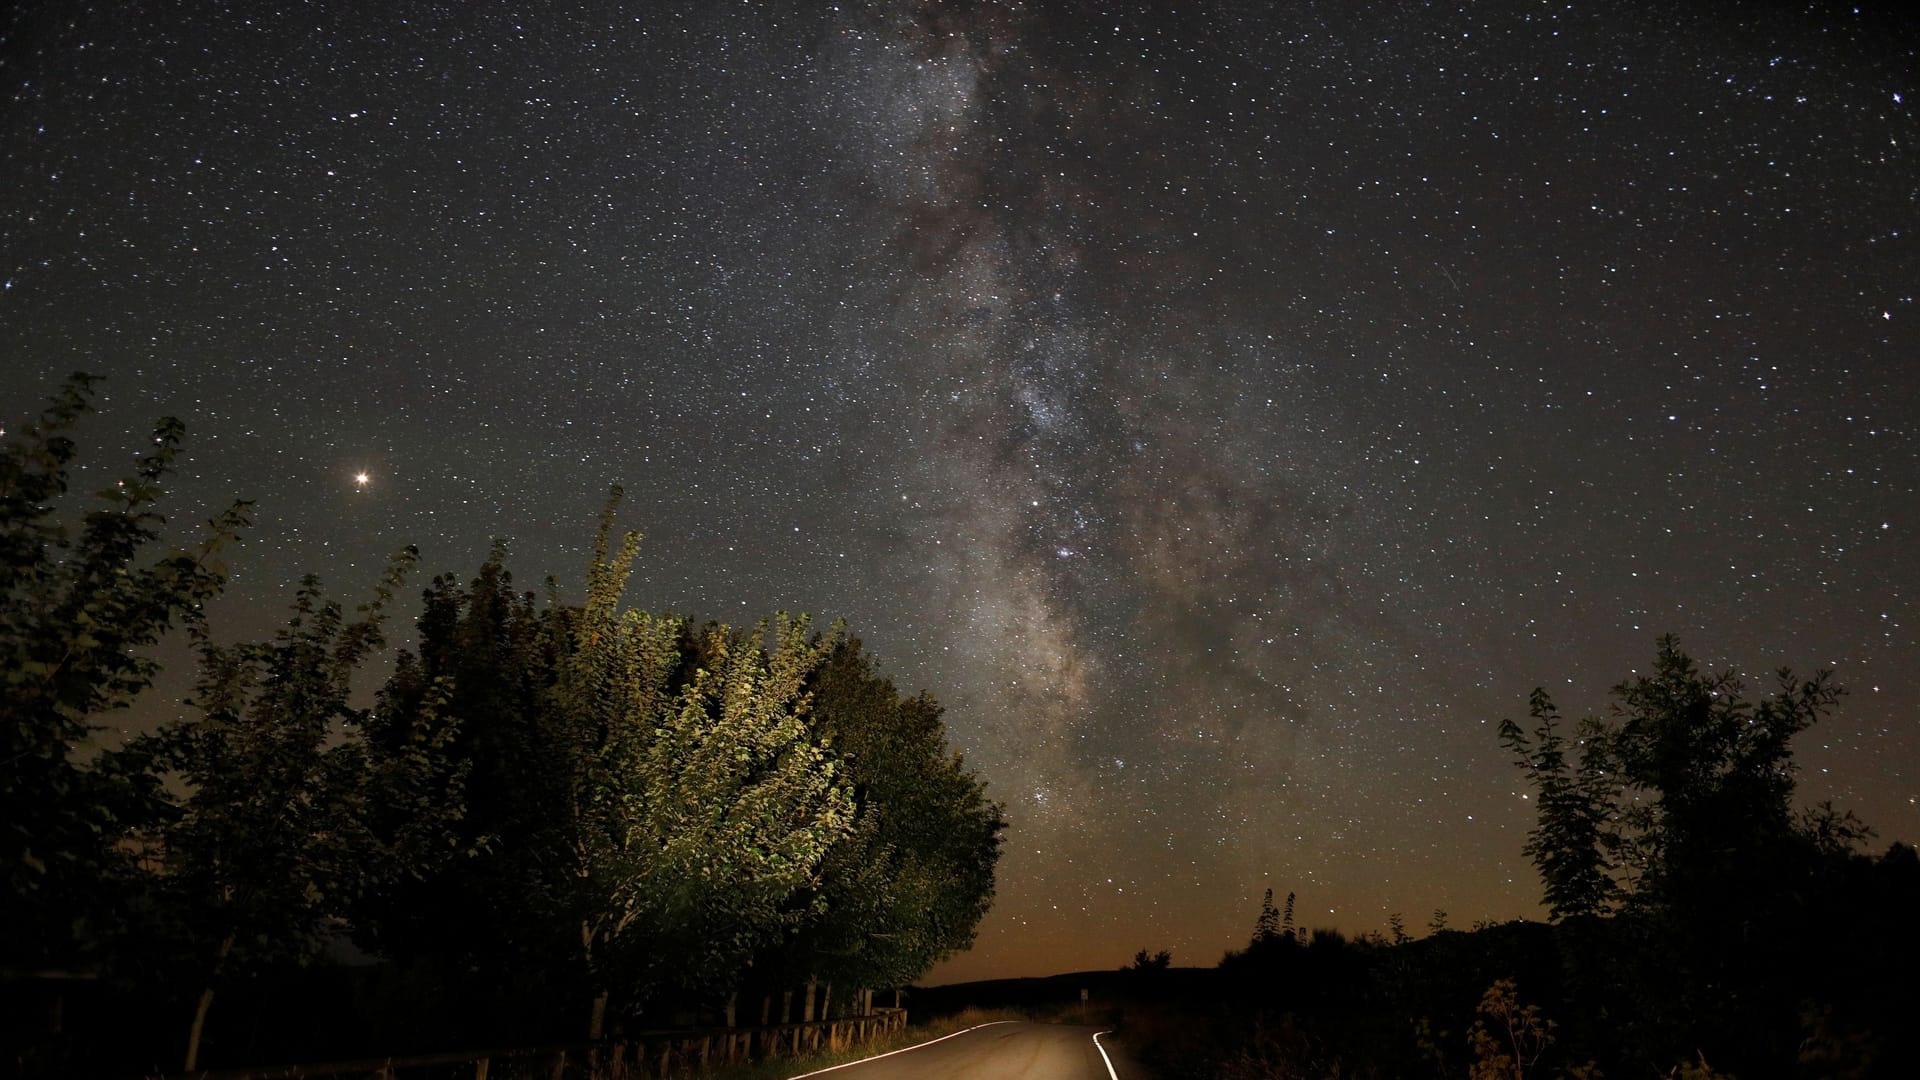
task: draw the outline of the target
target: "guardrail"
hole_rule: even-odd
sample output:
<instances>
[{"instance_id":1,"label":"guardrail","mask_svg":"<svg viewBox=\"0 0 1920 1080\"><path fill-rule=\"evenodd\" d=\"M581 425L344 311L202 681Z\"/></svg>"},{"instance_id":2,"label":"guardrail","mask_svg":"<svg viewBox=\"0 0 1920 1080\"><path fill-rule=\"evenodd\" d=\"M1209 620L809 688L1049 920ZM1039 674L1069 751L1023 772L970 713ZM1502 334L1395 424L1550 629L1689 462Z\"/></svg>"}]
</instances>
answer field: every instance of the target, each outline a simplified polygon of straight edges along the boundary
<instances>
[{"instance_id":1,"label":"guardrail","mask_svg":"<svg viewBox=\"0 0 1920 1080\"><path fill-rule=\"evenodd\" d=\"M376 1078L380 1080L624 1080L697 1074L722 1065L850 1047L906 1028L905 1008L876 1008L869 1014L805 1022L749 1027L643 1031L600 1042L365 1059L353 1061L151 1075L148 1080L294 1080L298 1078Z\"/></svg>"}]
</instances>

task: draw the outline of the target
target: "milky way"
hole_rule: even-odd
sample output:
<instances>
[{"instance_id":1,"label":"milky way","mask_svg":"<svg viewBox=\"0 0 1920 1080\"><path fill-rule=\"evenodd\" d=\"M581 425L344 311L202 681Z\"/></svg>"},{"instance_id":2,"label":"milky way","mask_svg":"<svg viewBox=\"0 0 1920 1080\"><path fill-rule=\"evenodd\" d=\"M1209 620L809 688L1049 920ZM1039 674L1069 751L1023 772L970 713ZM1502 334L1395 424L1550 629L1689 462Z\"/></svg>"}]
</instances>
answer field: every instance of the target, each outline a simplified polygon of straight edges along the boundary
<instances>
[{"instance_id":1,"label":"milky way","mask_svg":"<svg viewBox=\"0 0 1920 1080\"><path fill-rule=\"evenodd\" d=\"M419 543L427 566L469 572L500 535L522 580L577 582L606 486L626 484L625 520L647 534L636 600L738 621L782 607L846 619L906 688L928 687L1011 821L996 907L974 951L937 969L935 979L1117 965L1143 945L1205 964L1248 935L1262 888L1297 892L1308 923L1364 931L1445 908L1455 922L1538 914L1536 878L1519 851L1532 810L1492 731L1543 683L1573 712L1591 710L1671 630L1712 667L1832 666L1854 694L1799 745L1805 798L1837 798L1893 838L1920 839L1916 409L1916 38L1906 22L1870 10L1799 16L1739 7L1200 5L1180 16L1075 5L592 5L570 14L399 5L148 13L30 4L5 25L0 126L0 400L11 423L75 367L110 376L88 478L104 479L152 416L181 415L194 451L179 493L186 521L237 495L261 505L218 622L231 635L262 632L304 571L352 597L400 543ZM164 714L176 680L131 725Z\"/></svg>"}]
</instances>

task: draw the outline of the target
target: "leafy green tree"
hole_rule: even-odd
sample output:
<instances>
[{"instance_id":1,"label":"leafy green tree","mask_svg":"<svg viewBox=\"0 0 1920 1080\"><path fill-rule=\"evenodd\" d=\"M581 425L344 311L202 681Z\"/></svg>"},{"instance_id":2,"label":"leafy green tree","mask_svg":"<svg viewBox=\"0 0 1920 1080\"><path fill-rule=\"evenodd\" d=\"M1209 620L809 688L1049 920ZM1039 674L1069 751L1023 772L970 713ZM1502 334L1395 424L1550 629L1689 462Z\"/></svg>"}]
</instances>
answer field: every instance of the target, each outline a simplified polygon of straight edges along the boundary
<instances>
[{"instance_id":1,"label":"leafy green tree","mask_svg":"<svg viewBox=\"0 0 1920 1080\"><path fill-rule=\"evenodd\" d=\"M611 1008L630 1014L666 992L727 999L750 966L758 979L817 976L854 987L905 983L968 942L990 899L1002 812L945 743L940 708L929 696L902 697L853 642L811 635L806 620L779 618L748 632L621 608L639 537L630 534L613 550L611 501L597 537L582 607L515 594L499 546L465 587L443 574L427 589L415 656L403 654L382 694L380 712L409 717L438 691L446 714L460 718L452 753L469 767L470 812L461 841L476 854L378 901L361 922L361 941L387 955L410 956L591 1000L589 1033L603 1032Z\"/></svg>"},{"instance_id":2,"label":"leafy green tree","mask_svg":"<svg viewBox=\"0 0 1920 1080\"><path fill-rule=\"evenodd\" d=\"M202 604L219 593L226 574L217 556L249 522L249 504L238 502L214 520L197 549L145 558L166 519L156 510L184 435L179 420L162 419L133 474L102 491L75 531L59 516L77 446L72 434L91 404L99 379L82 373L68 378L36 423L0 439L0 709L0 873L6 880L0 910L0 964L23 967L94 963L126 915L126 899L139 885L133 850L121 842L164 810L154 773L138 751L101 752L90 742L101 714L124 708L151 683L158 664L144 653L172 627L197 622Z\"/></svg>"},{"instance_id":3,"label":"leafy green tree","mask_svg":"<svg viewBox=\"0 0 1920 1080\"><path fill-rule=\"evenodd\" d=\"M947 748L941 708L928 694L905 697L877 669L857 638L837 643L809 681L813 706L806 719L816 736L835 751L858 804L852 829L829 850L817 883L796 900L816 911L785 944L759 966L777 978L825 981L853 987L900 986L917 979L940 960L967 947L990 904L1004 818L960 756Z\"/></svg>"},{"instance_id":4,"label":"leafy green tree","mask_svg":"<svg viewBox=\"0 0 1920 1080\"><path fill-rule=\"evenodd\" d=\"M1513 720L1502 720L1498 734L1519 767L1527 770L1536 792L1537 822L1522 850L1535 861L1546 889L1544 899L1553 918L1597 914L1607 910L1614 888L1609 856L1615 840L1608 826L1616 811L1600 750L1599 728L1590 720L1582 728L1580 761L1577 770L1569 764L1559 711L1543 688L1536 688L1530 698L1530 715L1535 724L1530 738Z\"/></svg>"},{"instance_id":5,"label":"leafy green tree","mask_svg":"<svg viewBox=\"0 0 1920 1080\"><path fill-rule=\"evenodd\" d=\"M746 635L715 626L698 641L699 665L674 689L683 621L618 607L640 538L628 532L615 556L607 554L614 505L610 501L596 541L584 608L549 625L569 636L543 731L566 769L568 890L583 963L594 986L588 1037L600 1038L610 994L616 990L639 1001L664 988L705 994L726 988L753 955L801 923L806 914L788 905L795 893L811 884L827 851L852 828L853 794L837 774L838 764L807 727L807 679L832 647L832 638L812 639L806 619L781 616Z\"/></svg>"},{"instance_id":6,"label":"leafy green tree","mask_svg":"<svg viewBox=\"0 0 1920 1080\"><path fill-rule=\"evenodd\" d=\"M373 599L350 621L337 603L325 600L312 576L302 581L287 624L267 642L222 646L196 631L202 671L191 702L198 712L135 742L184 789L176 815L153 838L164 892L176 917L183 967L199 990L186 1043L184 1069L197 1069L206 1020L217 990L235 979L312 960L331 921L344 915L359 897L395 877L425 872L450 854L453 840L447 823L461 812L458 770L443 759L450 731L431 714L407 732L383 731L392 753L370 753L363 731L381 721L349 703L356 668L380 648L383 612L414 558L411 550L397 557Z\"/></svg>"}]
</instances>

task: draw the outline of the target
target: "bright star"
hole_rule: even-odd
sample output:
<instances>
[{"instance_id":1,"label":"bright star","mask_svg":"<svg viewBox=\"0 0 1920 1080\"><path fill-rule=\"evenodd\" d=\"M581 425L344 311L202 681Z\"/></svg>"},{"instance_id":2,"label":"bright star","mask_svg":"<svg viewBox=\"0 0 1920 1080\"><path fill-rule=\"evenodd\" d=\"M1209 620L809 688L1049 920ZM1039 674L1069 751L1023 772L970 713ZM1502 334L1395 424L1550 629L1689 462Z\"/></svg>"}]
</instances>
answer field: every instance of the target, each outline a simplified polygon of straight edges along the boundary
<instances>
[{"instance_id":1,"label":"bright star","mask_svg":"<svg viewBox=\"0 0 1920 1080\"><path fill-rule=\"evenodd\" d=\"M354 481L357 487L364 488L368 486L370 482L370 474L364 471L355 474Z\"/></svg>"}]
</instances>

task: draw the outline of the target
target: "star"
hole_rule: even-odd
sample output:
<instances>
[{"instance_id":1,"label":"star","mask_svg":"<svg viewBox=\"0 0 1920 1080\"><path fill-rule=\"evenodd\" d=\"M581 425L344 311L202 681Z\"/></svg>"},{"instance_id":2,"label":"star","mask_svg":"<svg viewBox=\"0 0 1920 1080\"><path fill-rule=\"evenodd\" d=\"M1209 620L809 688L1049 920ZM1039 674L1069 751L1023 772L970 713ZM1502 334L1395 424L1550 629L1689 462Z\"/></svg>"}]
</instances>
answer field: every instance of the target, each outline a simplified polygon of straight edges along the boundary
<instances>
[{"instance_id":1,"label":"star","mask_svg":"<svg viewBox=\"0 0 1920 1080\"><path fill-rule=\"evenodd\" d=\"M662 74L625 84L595 64L541 67L539 94L472 61L526 49L511 21L412 20L405 64L382 22L322 17L328 45L207 67L199 39L290 45L228 10L171 37L106 19L35 23L37 65L0 116L10 183L0 186L0 449L79 355L107 381L117 424L176 414L189 429L179 493L191 506L257 498L263 522L302 541L248 546L221 636L264 639L279 627L280 586L314 573L343 601L362 596L393 546L420 545L419 575L470 575L493 537L510 537L513 572L576 587L606 488L626 485L618 528L645 533L634 603L744 621L785 606L841 619L884 656L900 689L939 701L952 745L1017 817L981 942L930 981L1108 968L1184 933L1200 954L1244 946L1265 876L1358 933L1389 911L1449 907L1458 922L1540 912L1520 844L1536 808L1487 725L1523 713L1535 685L1563 686L1567 708L1592 709L1668 629L1720 665L1827 667L1862 694L1809 744L1804 803L1833 797L1893 839L1920 841L1920 741L1891 721L1919 708L1918 560L1899 556L1920 461L1899 417L1920 391L1910 252L1911 177L1895 167L1913 46L1868 5L1723 36L1709 18L1651 33L1636 19L1477 11L1470 39L1446 9L1407 12L1391 35L1342 10L1306 39L1289 5L1093 18L968 4L920 19L888 1L769 21L734 6L613 21L552 19L547 48ZM1051 907L1096 859L1132 886L1099 914L1169 936L1118 943ZM1148 899L1140 885L1166 861L1208 885ZM371 492L371 465L404 462L408 477L360 507L330 497ZM98 155L101 131L140 152Z\"/></svg>"}]
</instances>

